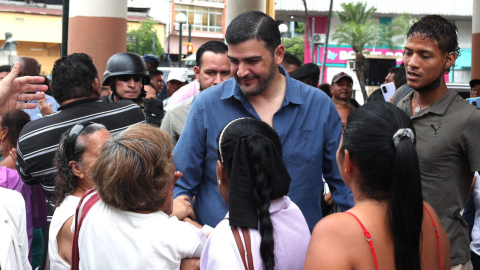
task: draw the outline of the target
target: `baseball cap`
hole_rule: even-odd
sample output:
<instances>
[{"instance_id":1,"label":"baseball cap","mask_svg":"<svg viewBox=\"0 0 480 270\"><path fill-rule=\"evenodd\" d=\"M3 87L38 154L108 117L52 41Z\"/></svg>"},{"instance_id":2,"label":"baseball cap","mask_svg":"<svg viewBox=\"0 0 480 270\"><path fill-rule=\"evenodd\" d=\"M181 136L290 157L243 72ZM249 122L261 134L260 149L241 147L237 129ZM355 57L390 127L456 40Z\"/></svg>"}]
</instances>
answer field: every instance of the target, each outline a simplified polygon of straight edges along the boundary
<instances>
[{"instance_id":1,"label":"baseball cap","mask_svg":"<svg viewBox=\"0 0 480 270\"><path fill-rule=\"evenodd\" d=\"M147 62L151 63L155 65L158 65L160 62L159 58L156 56L152 54L145 54L143 57L144 61Z\"/></svg>"},{"instance_id":2,"label":"baseball cap","mask_svg":"<svg viewBox=\"0 0 480 270\"><path fill-rule=\"evenodd\" d=\"M333 77L332 82L332 84L337 82L341 79L344 78L348 78L352 84L353 82L353 80L351 76L344 72L341 72L337 74Z\"/></svg>"},{"instance_id":3,"label":"baseball cap","mask_svg":"<svg viewBox=\"0 0 480 270\"><path fill-rule=\"evenodd\" d=\"M187 71L187 69L182 68L180 69L175 69L171 71L168 75L168 77L167 82L172 80L176 80L182 82L186 82L188 78Z\"/></svg>"},{"instance_id":4,"label":"baseball cap","mask_svg":"<svg viewBox=\"0 0 480 270\"><path fill-rule=\"evenodd\" d=\"M316 64L312 63L308 63L303 65L289 75L293 78L299 80L306 78L315 77L319 78L320 74L320 70L318 66Z\"/></svg>"},{"instance_id":5,"label":"baseball cap","mask_svg":"<svg viewBox=\"0 0 480 270\"><path fill-rule=\"evenodd\" d=\"M475 86L480 84L480 79L474 79L470 81L469 84L471 88Z\"/></svg>"}]
</instances>

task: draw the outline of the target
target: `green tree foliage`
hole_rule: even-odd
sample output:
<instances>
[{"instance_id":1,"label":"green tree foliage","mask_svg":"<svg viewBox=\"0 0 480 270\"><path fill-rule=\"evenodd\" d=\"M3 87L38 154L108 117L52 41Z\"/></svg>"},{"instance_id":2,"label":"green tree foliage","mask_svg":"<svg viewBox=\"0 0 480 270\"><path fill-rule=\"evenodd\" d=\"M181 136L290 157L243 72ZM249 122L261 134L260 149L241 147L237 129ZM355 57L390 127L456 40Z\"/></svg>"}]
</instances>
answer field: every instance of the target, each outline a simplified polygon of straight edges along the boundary
<instances>
[{"instance_id":1,"label":"green tree foliage","mask_svg":"<svg viewBox=\"0 0 480 270\"><path fill-rule=\"evenodd\" d=\"M153 36L155 32L154 25L158 23L150 19L148 19L141 22L141 26L137 29L133 29L127 32L127 38L129 38L133 35L134 38L137 38L139 43L138 48L138 54L141 55L148 54L152 54ZM156 35L155 40L155 55L159 57L163 54L164 51ZM137 46L135 41L127 41L127 51L137 53Z\"/></svg>"},{"instance_id":2,"label":"green tree foliage","mask_svg":"<svg viewBox=\"0 0 480 270\"><path fill-rule=\"evenodd\" d=\"M380 33L379 44L387 46L389 49L393 50L397 46L403 46L406 41L406 35L412 24L413 20L411 16L407 14L402 14L402 15L395 17L392 22L381 26Z\"/></svg>"},{"instance_id":3,"label":"green tree foliage","mask_svg":"<svg viewBox=\"0 0 480 270\"><path fill-rule=\"evenodd\" d=\"M360 3L342 3L341 6L344 12L334 12L334 16L338 18L342 24L337 28L333 34L332 39L337 41L338 44L350 44L355 54L355 72L359 81L362 94L365 102L367 102L367 95L365 87L365 79L364 74L366 67L366 59L362 52L366 45L373 45L378 39L380 28L379 24L373 23L372 16L377 9L373 7L367 8L367 4L359 2Z\"/></svg>"},{"instance_id":4,"label":"green tree foliage","mask_svg":"<svg viewBox=\"0 0 480 270\"><path fill-rule=\"evenodd\" d=\"M304 34L305 32L305 23L303 22L298 22L298 26L300 27L294 29L295 34L296 33L300 33Z\"/></svg>"},{"instance_id":5,"label":"green tree foliage","mask_svg":"<svg viewBox=\"0 0 480 270\"><path fill-rule=\"evenodd\" d=\"M285 48L285 51L294 55L303 63L304 59L304 45L305 41L303 36L298 36L300 37L296 37L288 39L284 39L283 44Z\"/></svg>"}]
</instances>

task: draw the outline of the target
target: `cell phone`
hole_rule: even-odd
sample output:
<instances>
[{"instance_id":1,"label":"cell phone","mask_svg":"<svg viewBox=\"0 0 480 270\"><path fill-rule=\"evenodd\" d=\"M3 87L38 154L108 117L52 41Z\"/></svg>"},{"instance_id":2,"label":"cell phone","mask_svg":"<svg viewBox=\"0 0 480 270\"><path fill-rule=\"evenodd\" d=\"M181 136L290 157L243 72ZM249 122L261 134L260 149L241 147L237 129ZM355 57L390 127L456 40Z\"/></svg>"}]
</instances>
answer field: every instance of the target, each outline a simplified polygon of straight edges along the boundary
<instances>
[{"instance_id":1,"label":"cell phone","mask_svg":"<svg viewBox=\"0 0 480 270\"><path fill-rule=\"evenodd\" d=\"M477 98L468 98L466 99L469 103L478 107L480 107L480 97L475 97Z\"/></svg>"},{"instance_id":2,"label":"cell phone","mask_svg":"<svg viewBox=\"0 0 480 270\"><path fill-rule=\"evenodd\" d=\"M381 91L384 97L385 101L389 102L392 97L394 94L396 90L396 88L393 82L389 83L386 84L380 86L381 90Z\"/></svg>"}]
</instances>

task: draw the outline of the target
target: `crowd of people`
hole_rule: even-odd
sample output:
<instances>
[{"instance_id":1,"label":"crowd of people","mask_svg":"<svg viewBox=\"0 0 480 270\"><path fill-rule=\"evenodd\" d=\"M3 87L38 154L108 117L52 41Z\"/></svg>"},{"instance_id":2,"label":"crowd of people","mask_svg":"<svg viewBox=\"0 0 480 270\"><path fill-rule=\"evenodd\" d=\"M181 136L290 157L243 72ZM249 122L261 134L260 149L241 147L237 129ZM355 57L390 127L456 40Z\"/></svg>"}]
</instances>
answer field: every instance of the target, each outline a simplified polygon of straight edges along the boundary
<instances>
[{"instance_id":1,"label":"crowd of people","mask_svg":"<svg viewBox=\"0 0 480 270\"><path fill-rule=\"evenodd\" d=\"M189 83L186 71L181 69L170 72L167 79L158 68L159 60L155 56L121 52L109 58L102 82L90 56L78 52L58 59L54 64L51 81L37 75L40 65L34 58L21 57L9 70L0 69L0 140L2 144L0 171L0 269L285 269L479 269L480 222L474 223L470 243L468 225L462 214L470 193L474 221L480 220L480 185L473 181L475 172L480 170L480 144L475 135L480 133L480 110L446 87L444 76L454 65L459 51L455 24L440 16L428 15L413 24L407 34L403 64L389 70L385 83L393 82L397 90L392 100L385 100L381 92L374 92L366 104L361 105L352 98L353 77L344 72L337 73L328 84L319 84L319 68L314 64L303 64L284 50L276 21L262 12L251 11L238 15L229 25L225 35L226 42L208 41L196 51L195 81ZM471 80L472 97L480 96L480 80Z\"/></svg>"}]
</instances>

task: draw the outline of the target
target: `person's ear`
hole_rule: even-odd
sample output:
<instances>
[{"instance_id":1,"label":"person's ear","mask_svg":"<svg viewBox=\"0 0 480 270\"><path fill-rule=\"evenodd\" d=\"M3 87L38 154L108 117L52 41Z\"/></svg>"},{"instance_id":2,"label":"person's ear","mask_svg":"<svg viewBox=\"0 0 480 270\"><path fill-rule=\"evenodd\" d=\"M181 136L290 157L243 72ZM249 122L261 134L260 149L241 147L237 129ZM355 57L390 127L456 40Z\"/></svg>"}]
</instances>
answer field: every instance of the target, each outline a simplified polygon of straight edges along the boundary
<instances>
[{"instance_id":1,"label":"person's ear","mask_svg":"<svg viewBox=\"0 0 480 270\"><path fill-rule=\"evenodd\" d=\"M8 134L9 131L7 127L2 127L2 132L0 134L0 141L3 141L8 135Z\"/></svg>"},{"instance_id":2,"label":"person's ear","mask_svg":"<svg viewBox=\"0 0 480 270\"><path fill-rule=\"evenodd\" d=\"M199 83L200 82L199 77L200 72L200 68L198 66L194 66L194 73L196 77L196 79Z\"/></svg>"},{"instance_id":3,"label":"person's ear","mask_svg":"<svg viewBox=\"0 0 480 270\"><path fill-rule=\"evenodd\" d=\"M353 175L354 167L355 166L351 156L349 153L350 152L346 149L345 148L344 156L344 160L345 174L349 176Z\"/></svg>"},{"instance_id":4,"label":"person's ear","mask_svg":"<svg viewBox=\"0 0 480 270\"><path fill-rule=\"evenodd\" d=\"M445 70L451 67L455 62L457 57L455 53L456 52L449 52L446 57Z\"/></svg>"},{"instance_id":5,"label":"person's ear","mask_svg":"<svg viewBox=\"0 0 480 270\"><path fill-rule=\"evenodd\" d=\"M96 95L99 97L101 96L101 88L100 83L98 78L95 78L92 82L92 87Z\"/></svg>"},{"instance_id":6,"label":"person's ear","mask_svg":"<svg viewBox=\"0 0 480 270\"><path fill-rule=\"evenodd\" d=\"M226 182L226 174L224 170L223 169L223 165L220 160L217 160L217 167L216 169L217 181L221 181L221 184L225 184Z\"/></svg>"},{"instance_id":7,"label":"person's ear","mask_svg":"<svg viewBox=\"0 0 480 270\"><path fill-rule=\"evenodd\" d=\"M283 61L284 56L285 52L285 49L283 45L281 44L275 49L274 56L274 60L276 65L281 65L281 64Z\"/></svg>"},{"instance_id":8,"label":"person's ear","mask_svg":"<svg viewBox=\"0 0 480 270\"><path fill-rule=\"evenodd\" d=\"M78 163L74 161L70 161L69 164L71 168L73 174L79 178L82 179L86 176L84 174L80 169L80 167Z\"/></svg>"}]
</instances>

